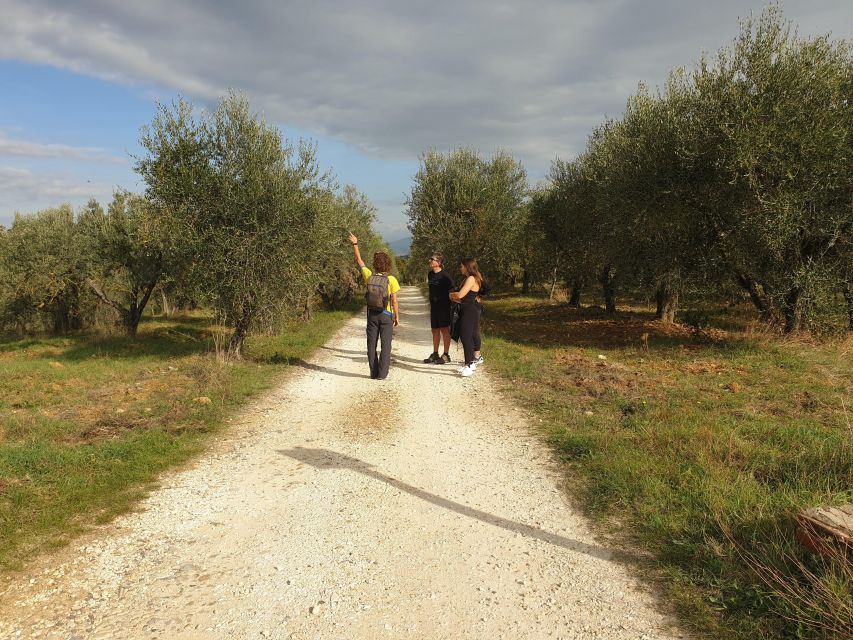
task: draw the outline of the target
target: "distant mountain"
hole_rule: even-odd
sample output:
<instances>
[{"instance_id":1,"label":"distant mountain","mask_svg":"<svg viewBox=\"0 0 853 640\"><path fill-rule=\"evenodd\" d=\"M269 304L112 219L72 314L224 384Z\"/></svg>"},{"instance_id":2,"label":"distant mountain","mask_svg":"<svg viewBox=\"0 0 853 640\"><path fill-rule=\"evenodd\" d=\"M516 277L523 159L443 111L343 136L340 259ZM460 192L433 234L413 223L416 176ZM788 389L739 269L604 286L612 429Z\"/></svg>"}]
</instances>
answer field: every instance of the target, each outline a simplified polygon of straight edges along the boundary
<instances>
[{"instance_id":1,"label":"distant mountain","mask_svg":"<svg viewBox=\"0 0 853 640\"><path fill-rule=\"evenodd\" d=\"M400 256L406 256L410 253L412 237L407 237L392 241L387 244L394 254Z\"/></svg>"}]
</instances>

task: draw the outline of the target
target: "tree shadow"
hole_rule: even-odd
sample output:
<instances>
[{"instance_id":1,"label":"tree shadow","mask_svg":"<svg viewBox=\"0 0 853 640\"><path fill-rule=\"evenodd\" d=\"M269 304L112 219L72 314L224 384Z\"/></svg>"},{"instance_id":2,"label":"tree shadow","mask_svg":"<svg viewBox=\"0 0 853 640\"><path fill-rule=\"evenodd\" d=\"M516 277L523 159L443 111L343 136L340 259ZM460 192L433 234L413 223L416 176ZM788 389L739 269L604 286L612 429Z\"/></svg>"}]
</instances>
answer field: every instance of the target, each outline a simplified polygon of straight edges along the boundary
<instances>
[{"instance_id":1,"label":"tree shadow","mask_svg":"<svg viewBox=\"0 0 853 640\"><path fill-rule=\"evenodd\" d=\"M134 360L156 357L160 358L183 357L195 354L209 352L212 347L212 338L209 330L210 320L206 318L180 318L176 320L155 318L146 320L140 323L138 335L135 339L123 334L105 335L94 333L78 333L58 337L71 342L55 355L57 361L77 362L95 358L104 358Z\"/></svg>"},{"instance_id":2,"label":"tree shadow","mask_svg":"<svg viewBox=\"0 0 853 640\"><path fill-rule=\"evenodd\" d=\"M539 347L591 347L604 350L628 347L657 347L667 349L743 349L747 344L742 340L730 337L701 342L691 327L682 324L664 323L657 320L652 312L627 309L609 313L600 307L574 307L565 303L553 304L545 300L532 300L528 298L508 298L499 304L487 305L482 321L485 333L520 344Z\"/></svg>"},{"instance_id":3,"label":"tree shadow","mask_svg":"<svg viewBox=\"0 0 853 640\"><path fill-rule=\"evenodd\" d=\"M280 454L321 469L345 469L357 472L387 484L429 503L494 526L557 546L604 560L613 561L624 554L555 534L530 525L519 523L436 495L408 484L374 469L372 465L356 458L326 449L296 447L291 449L276 451Z\"/></svg>"}]
</instances>

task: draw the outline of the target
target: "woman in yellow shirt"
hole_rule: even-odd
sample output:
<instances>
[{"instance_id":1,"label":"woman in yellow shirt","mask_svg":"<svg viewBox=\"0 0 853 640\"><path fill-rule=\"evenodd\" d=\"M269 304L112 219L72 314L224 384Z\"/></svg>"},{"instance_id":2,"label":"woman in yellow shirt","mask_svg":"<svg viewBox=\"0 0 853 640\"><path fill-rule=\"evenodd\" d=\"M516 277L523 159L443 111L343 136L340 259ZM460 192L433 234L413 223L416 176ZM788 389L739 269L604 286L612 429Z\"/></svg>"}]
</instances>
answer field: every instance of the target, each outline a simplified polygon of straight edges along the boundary
<instances>
[{"instance_id":1,"label":"woman in yellow shirt","mask_svg":"<svg viewBox=\"0 0 853 640\"><path fill-rule=\"evenodd\" d=\"M367 338L367 352L371 379L386 379L390 368L391 348L393 333L393 327L399 325L399 308L397 292L401 289L397 279L389 273L391 266L390 256L383 252L376 252L373 257L373 267L376 274L372 281L374 274L365 264L360 255L357 237L350 232L349 239L352 244L356 261L369 288L368 295L367 324L366 330ZM382 304L372 308L370 301L370 287L387 279L387 296L382 296ZM380 352L377 356L377 342L381 342Z\"/></svg>"}]
</instances>

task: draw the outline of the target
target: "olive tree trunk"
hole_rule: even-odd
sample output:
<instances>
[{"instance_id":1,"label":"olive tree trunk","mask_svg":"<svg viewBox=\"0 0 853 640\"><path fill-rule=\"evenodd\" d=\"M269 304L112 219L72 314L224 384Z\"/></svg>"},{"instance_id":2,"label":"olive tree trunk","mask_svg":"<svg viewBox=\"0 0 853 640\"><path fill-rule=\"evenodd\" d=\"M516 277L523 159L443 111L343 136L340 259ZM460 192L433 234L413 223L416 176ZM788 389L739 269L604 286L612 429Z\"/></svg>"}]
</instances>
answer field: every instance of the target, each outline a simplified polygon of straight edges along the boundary
<instances>
[{"instance_id":1,"label":"olive tree trunk","mask_svg":"<svg viewBox=\"0 0 853 640\"><path fill-rule=\"evenodd\" d=\"M793 287L784 295L782 309L784 320L784 333L789 334L798 331L801 327L801 317L799 304L801 293L799 287Z\"/></svg>"},{"instance_id":2,"label":"olive tree trunk","mask_svg":"<svg viewBox=\"0 0 853 640\"><path fill-rule=\"evenodd\" d=\"M670 281L665 279L659 283L656 293L656 319L666 323L673 323L675 320L675 315L679 299L679 294L678 290Z\"/></svg>"},{"instance_id":3,"label":"olive tree trunk","mask_svg":"<svg viewBox=\"0 0 853 640\"><path fill-rule=\"evenodd\" d=\"M568 306L579 308L580 304L582 292L585 286L585 279L577 277L572 280Z\"/></svg>"},{"instance_id":4,"label":"olive tree trunk","mask_svg":"<svg viewBox=\"0 0 853 640\"><path fill-rule=\"evenodd\" d=\"M752 302L761 315L762 319L768 319L771 314L771 305L764 287L751 276L741 272L734 273L737 282L748 294Z\"/></svg>"},{"instance_id":5,"label":"olive tree trunk","mask_svg":"<svg viewBox=\"0 0 853 640\"><path fill-rule=\"evenodd\" d=\"M238 359L242 359L244 342L250 327L252 315L251 311L245 310L242 315L235 324L234 331L230 337L226 353L229 358Z\"/></svg>"},{"instance_id":6,"label":"olive tree trunk","mask_svg":"<svg viewBox=\"0 0 853 640\"><path fill-rule=\"evenodd\" d=\"M156 279L147 283L140 288L133 287L128 294L128 306L126 307L108 297L94 280L90 279L86 281L94 294L103 302L114 308L120 315L123 327L129 336L135 338L138 330L138 326L145 308L157 283Z\"/></svg>"}]
</instances>

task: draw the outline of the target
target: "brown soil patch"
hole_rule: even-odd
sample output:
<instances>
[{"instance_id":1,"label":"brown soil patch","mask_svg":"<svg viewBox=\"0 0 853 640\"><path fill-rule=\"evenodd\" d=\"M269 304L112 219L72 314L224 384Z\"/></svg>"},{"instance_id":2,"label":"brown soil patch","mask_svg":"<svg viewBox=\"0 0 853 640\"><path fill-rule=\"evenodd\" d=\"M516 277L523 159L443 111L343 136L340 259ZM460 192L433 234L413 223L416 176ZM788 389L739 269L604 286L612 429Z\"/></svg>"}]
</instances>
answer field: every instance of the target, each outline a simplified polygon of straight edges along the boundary
<instances>
[{"instance_id":1,"label":"brown soil patch","mask_svg":"<svg viewBox=\"0 0 853 640\"><path fill-rule=\"evenodd\" d=\"M563 370L563 376L557 377L563 387L573 387L581 394L591 398L598 398L615 392L629 397L638 395L649 396L654 395L670 377L656 373L652 378L646 371L618 362L587 357L574 353L558 353L554 360Z\"/></svg>"},{"instance_id":2,"label":"brown soil patch","mask_svg":"<svg viewBox=\"0 0 853 640\"><path fill-rule=\"evenodd\" d=\"M750 375L751 371L749 369L741 367L735 367L713 360L696 360L696 361L680 363L669 363L680 371L692 374L720 375L725 374Z\"/></svg>"},{"instance_id":3,"label":"brown soil patch","mask_svg":"<svg viewBox=\"0 0 853 640\"><path fill-rule=\"evenodd\" d=\"M30 482L32 480L28 474L23 476L10 476L0 477L0 492L6 489L21 486Z\"/></svg>"},{"instance_id":4,"label":"brown soil patch","mask_svg":"<svg viewBox=\"0 0 853 640\"><path fill-rule=\"evenodd\" d=\"M355 399L347 405L336 420L344 434L352 440L376 440L381 439L394 431L398 420L397 414L399 401L394 389L382 387Z\"/></svg>"},{"instance_id":5,"label":"brown soil patch","mask_svg":"<svg viewBox=\"0 0 853 640\"><path fill-rule=\"evenodd\" d=\"M688 344L694 341L694 331L685 325L664 323L655 320L652 314L633 311L620 311L612 315L597 307L576 308L565 305L555 305L544 303L528 303L521 307L494 306L488 307L483 317L483 324L486 329L515 341L540 346L573 346L609 348L633 345L644 349L649 344L653 349L656 339Z\"/></svg>"}]
</instances>

